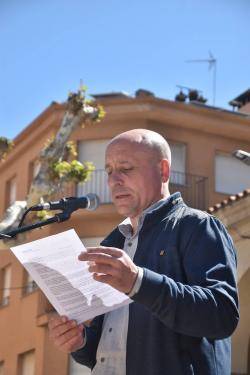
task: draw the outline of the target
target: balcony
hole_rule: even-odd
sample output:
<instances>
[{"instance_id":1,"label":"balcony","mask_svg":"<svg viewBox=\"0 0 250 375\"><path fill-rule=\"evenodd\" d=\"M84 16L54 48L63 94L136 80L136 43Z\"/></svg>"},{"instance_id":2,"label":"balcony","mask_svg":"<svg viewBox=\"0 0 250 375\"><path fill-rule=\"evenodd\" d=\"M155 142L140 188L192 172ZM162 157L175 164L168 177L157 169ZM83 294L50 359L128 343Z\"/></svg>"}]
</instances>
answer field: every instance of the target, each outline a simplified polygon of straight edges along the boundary
<instances>
[{"instance_id":1,"label":"balcony","mask_svg":"<svg viewBox=\"0 0 250 375\"><path fill-rule=\"evenodd\" d=\"M201 176L172 171L170 179L170 192L173 193L177 191L181 192L183 199L188 206L195 208L202 210L206 210L208 206L208 177Z\"/></svg>"},{"instance_id":2,"label":"balcony","mask_svg":"<svg viewBox=\"0 0 250 375\"><path fill-rule=\"evenodd\" d=\"M184 200L189 206L203 210L207 210L208 200L207 194L208 190L208 179L209 178L195 175L172 171L170 181L170 189L171 193L178 191L180 191ZM108 188L106 171L102 170L95 170L92 175L90 180L84 183L77 184L76 191L74 187L70 187L62 193L66 196L74 195L81 196L85 195L89 193L93 193L97 194L100 198L102 204L106 204L111 203L111 196Z\"/></svg>"}]
</instances>

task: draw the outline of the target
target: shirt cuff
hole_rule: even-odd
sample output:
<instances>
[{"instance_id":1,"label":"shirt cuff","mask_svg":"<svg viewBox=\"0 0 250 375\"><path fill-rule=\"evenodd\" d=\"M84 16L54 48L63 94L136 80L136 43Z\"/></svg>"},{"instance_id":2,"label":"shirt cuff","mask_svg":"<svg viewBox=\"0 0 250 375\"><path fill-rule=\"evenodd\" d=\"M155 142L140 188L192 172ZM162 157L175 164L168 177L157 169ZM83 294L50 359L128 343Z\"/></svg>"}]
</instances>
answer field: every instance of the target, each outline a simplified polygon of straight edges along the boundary
<instances>
[{"instance_id":1,"label":"shirt cuff","mask_svg":"<svg viewBox=\"0 0 250 375\"><path fill-rule=\"evenodd\" d=\"M138 271L137 278L134 285L132 289L129 293L128 295L129 297L133 297L136 293L138 293L139 290L141 286L143 277L143 268L139 267L137 267Z\"/></svg>"}]
</instances>

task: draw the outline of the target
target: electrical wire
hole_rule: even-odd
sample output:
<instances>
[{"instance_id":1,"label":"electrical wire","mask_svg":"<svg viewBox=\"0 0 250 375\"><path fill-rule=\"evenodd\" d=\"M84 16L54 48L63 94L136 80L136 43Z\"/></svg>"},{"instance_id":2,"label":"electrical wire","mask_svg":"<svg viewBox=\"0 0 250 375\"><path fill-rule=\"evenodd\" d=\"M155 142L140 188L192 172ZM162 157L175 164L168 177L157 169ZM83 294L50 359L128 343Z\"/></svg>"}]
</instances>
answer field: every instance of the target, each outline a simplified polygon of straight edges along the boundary
<instances>
[{"instance_id":1,"label":"electrical wire","mask_svg":"<svg viewBox=\"0 0 250 375\"><path fill-rule=\"evenodd\" d=\"M27 214L31 211L32 211L32 210L34 206L32 206L28 208L24 213L18 225L18 227L19 229L22 225L24 221Z\"/></svg>"}]
</instances>

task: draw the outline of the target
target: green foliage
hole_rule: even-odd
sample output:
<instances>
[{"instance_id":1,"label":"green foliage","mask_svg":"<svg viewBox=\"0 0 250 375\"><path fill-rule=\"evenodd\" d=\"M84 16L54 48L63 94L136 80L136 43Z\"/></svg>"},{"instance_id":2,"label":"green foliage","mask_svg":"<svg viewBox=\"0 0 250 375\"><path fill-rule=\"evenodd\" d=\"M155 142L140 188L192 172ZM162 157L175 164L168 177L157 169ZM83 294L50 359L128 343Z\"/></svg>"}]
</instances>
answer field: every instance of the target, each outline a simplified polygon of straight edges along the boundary
<instances>
[{"instance_id":1,"label":"green foliage","mask_svg":"<svg viewBox=\"0 0 250 375\"><path fill-rule=\"evenodd\" d=\"M0 137L0 159L3 160L5 159L6 155L10 152L14 145L13 141L8 139L9 138L4 137Z\"/></svg>"},{"instance_id":2,"label":"green foliage","mask_svg":"<svg viewBox=\"0 0 250 375\"><path fill-rule=\"evenodd\" d=\"M42 211L38 211L36 214L37 218L41 221L44 221L48 219L53 216L55 215L50 215L52 214L47 212L49 211L43 210Z\"/></svg>"},{"instance_id":3,"label":"green foliage","mask_svg":"<svg viewBox=\"0 0 250 375\"><path fill-rule=\"evenodd\" d=\"M71 156L76 157L77 155L77 150L76 143L73 141L69 141L66 143L66 147L65 148L67 153Z\"/></svg>"},{"instance_id":4,"label":"green foliage","mask_svg":"<svg viewBox=\"0 0 250 375\"><path fill-rule=\"evenodd\" d=\"M83 85L81 85L79 89L76 93L69 92L68 97L68 108L73 114L77 115L81 112L86 115L85 116L85 122L93 121L94 122L100 122L103 117L105 116L105 112L102 106L98 104L94 100L87 98L86 97L86 93L87 87Z\"/></svg>"},{"instance_id":5,"label":"green foliage","mask_svg":"<svg viewBox=\"0 0 250 375\"><path fill-rule=\"evenodd\" d=\"M99 105L98 104L97 110L98 108L98 114L96 120L98 122L99 122L105 117L106 113L103 106Z\"/></svg>"},{"instance_id":6,"label":"green foliage","mask_svg":"<svg viewBox=\"0 0 250 375\"><path fill-rule=\"evenodd\" d=\"M76 183L83 182L89 179L91 174L94 170L95 168L92 162L86 162L82 163L78 160L74 160L70 162L68 161L59 161L52 164L51 168L52 176L52 180L56 181L60 181L62 179L66 182L67 182L71 181Z\"/></svg>"}]
</instances>

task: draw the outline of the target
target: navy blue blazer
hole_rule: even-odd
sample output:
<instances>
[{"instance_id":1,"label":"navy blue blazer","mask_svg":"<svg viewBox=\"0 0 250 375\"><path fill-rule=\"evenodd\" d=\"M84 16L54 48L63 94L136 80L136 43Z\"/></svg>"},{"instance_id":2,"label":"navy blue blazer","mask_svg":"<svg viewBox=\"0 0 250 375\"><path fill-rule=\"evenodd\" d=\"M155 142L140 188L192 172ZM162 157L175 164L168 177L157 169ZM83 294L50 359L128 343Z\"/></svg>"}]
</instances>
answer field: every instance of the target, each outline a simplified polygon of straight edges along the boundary
<instances>
[{"instance_id":1,"label":"navy blue blazer","mask_svg":"<svg viewBox=\"0 0 250 375\"><path fill-rule=\"evenodd\" d=\"M236 328L239 318L236 278L236 254L231 238L222 223L216 218L204 212L186 206L178 192L169 197L164 205L146 215L143 226L139 234L138 245L134 259L135 264L144 268L144 274L140 291L131 298L135 301L129 305L129 324L128 329L126 371L127 375L229 375L231 371L231 349L230 336ZM103 316L99 316L93 322L90 328L87 328L87 342L84 348L72 353L73 359L93 369L96 362L96 352L101 333ZM123 248L124 238L117 227L102 243L102 245Z\"/></svg>"}]
</instances>

